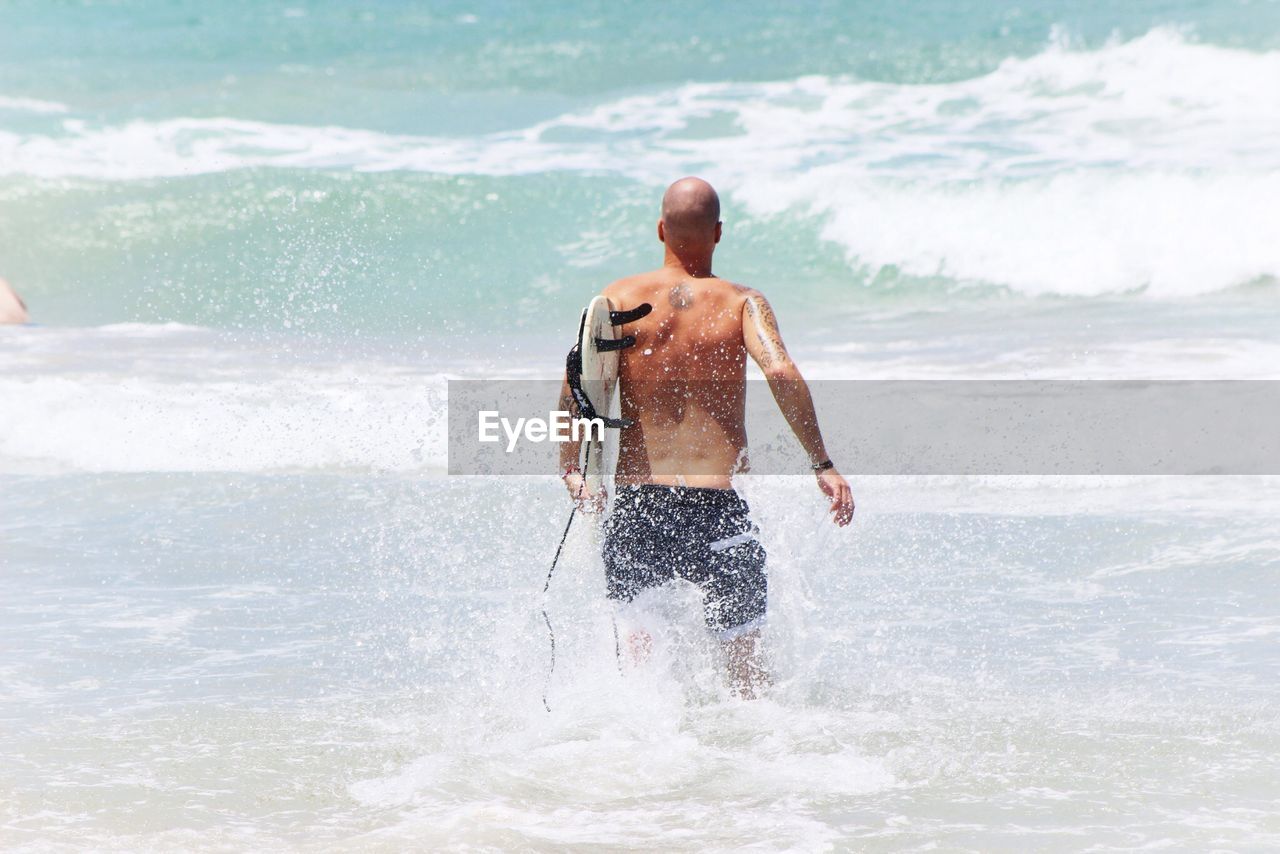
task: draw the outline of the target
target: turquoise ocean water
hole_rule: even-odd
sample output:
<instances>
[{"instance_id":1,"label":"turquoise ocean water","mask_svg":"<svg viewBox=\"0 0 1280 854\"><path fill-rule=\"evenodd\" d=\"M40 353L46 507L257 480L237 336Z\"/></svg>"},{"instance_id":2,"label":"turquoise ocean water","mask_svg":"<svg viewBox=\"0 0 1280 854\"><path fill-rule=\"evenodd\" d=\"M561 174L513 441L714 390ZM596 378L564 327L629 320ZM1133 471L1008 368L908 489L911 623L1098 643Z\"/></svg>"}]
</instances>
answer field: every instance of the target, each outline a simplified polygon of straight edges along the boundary
<instances>
[{"instance_id":1,"label":"turquoise ocean water","mask_svg":"<svg viewBox=\"0 0 1280 854\"><path fill-rule=\"evenodd\" d=\"M175 849L898 850L1270 850L1280 845L1276 756L1280 748L1280 480L1264 477L856 477L859 519L850 531L829 529L806 477L743 479L770 554L774 696L753 705L726 699L709 649L674 591L655 667L619 677L597 564L585 529L572 536L549 602L561 647L550 715L540 701L547 656L538 593L567 508L555 481L448 478L442 424L447 378L553 378L582 303L611 279L659 263L656 202L670 179L700 173L722 190L726 230L716 269L768 293L802 369L822 379L1280 379L1280 2L791 4L184 2L49 3L0 1L0 272L28 301L36 326L0 329L0 811L0 845L7 848Z\"/></svg>"}]
</instances>

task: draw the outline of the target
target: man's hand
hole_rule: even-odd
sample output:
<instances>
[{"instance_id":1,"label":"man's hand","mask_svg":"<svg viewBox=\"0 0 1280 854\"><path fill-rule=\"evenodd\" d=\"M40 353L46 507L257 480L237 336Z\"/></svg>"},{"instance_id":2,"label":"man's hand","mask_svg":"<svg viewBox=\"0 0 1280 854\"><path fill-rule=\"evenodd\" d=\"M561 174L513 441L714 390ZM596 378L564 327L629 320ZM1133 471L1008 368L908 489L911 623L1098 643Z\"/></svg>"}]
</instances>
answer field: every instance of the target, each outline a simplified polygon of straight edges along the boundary
<instances>
[{"instance_id":1,"label":"man's hand","mask_svg":"<svg viewBox=\"0 0 1280 854\"><path fill-rule=\"evenodd\" d=\"M817 473L818 486L824 494L831 499L830 511L833 516L833 521L839 526L847 526L851 521L855 510L855 506L849 485L840 473L833 468Z\"/></svg>"},{"instance_id":2,"label":"man's hand","mask_svg":"<svg viewBox=\"0 0 1280 854\"><path fill-rule=\"evenodd\" d=\"M599 513L603 511L605 502L605 495L603 489L596 493L590 491L581 472L571 471L564 475L562 479L577 509L590 513Z\"/></svg>"}]
</instances>

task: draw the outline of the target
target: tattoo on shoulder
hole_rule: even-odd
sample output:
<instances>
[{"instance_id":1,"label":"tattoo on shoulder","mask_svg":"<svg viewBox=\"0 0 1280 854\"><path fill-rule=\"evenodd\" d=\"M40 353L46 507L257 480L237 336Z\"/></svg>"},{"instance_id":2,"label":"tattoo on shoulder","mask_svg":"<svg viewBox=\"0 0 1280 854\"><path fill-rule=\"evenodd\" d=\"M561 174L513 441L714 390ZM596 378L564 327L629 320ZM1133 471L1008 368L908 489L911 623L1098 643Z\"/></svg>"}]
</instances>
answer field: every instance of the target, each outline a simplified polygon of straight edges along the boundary
<instances>
[{"instance_id":1,"label":"tattoo on shoulder","mask_svg":"<svg viewBox=\"0 0 1280 854\"><path fill-rule=\"evenodd\" d=\"M777 319L770 305L764 300L753 296L747 297L746 305L756 328L756 334L760 347L759 365L766 369L787 360L786 350L779 333Z\"/></svg>"},{"instance_id":2,"label":"tattoo on shoulder","mask_svg":"<svg viewBox=\"0 0 1280 854\"><path fill-rule=\"evenodd\" d=\"M746 298L747 305L757 325L772 330L778 330L778 321L770 303L753 295Z\"/></svg>"},{"instance_id":3,"label":"tattoo on shoulder","mask_svg":"<svg viewBox=\"0 0 1280 854\"><path fill-rule=\"evenodd\" d=\"M684 310L689 308L694 304L694 299L692 291L686 283L680 283L671 288L668 295L669 304L674 308L678 310Z\"/></svg>"}]
</instances>

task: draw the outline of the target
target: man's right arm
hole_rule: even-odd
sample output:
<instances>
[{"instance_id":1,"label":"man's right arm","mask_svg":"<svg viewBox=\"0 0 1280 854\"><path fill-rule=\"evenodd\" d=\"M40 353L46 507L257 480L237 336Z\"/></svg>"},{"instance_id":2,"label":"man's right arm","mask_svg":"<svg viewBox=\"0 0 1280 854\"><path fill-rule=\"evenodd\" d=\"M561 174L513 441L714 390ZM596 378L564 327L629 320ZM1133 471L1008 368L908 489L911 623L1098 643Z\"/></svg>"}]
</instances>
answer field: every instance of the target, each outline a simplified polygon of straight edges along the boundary
<instances>
[{"instance_id":1,"label":"man's right arm","mask_svg":"<svg viewBox=\"0 0 1280 854\"><path fill-rule=\"evenodd\" d=\"M743 312L743 338L745 347L765 375L777 404L809 458L811 465L816 466L828 460L810 391L802 375L787 351L780 334L775 314L766 299L756 291L747 294ZM816 473L820 489L831 501L831 509L836 525L848 525L854 511L854 503L848 484L834 467Z\"/></svg>"},{"instance_id":2,"label":"man's right arm","mask_svg":"<svg viewBox=\"0 0 1280 854\"><path fill-rule=\"evenodd\" d=\"M580 509L596 513L602 508L603 498L592 493L586 484L584 475L579 466L581 439L575 441L571 439L561 443L559 449L559 469L561 478L576 506ZM577 415L577 407L569 387L567 372L562 382L558 409L572 414Z\"/></svg>"}]
</instances>

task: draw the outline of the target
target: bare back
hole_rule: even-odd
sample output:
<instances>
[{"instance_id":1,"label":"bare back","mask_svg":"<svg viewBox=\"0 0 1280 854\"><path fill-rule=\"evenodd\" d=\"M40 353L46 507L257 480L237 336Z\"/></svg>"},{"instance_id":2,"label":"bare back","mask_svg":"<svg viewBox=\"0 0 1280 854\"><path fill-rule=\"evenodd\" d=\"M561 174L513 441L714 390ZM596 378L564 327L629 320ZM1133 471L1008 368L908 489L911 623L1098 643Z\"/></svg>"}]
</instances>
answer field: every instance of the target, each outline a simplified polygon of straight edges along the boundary
<instances>
[{"instance_id":1,"label":"bare back","mask_svg":"<svg viewBox=\"0 0 1280 854\"><path fill-rule=\"evenodd\" d=\"M651 315L626 327L626 333L636 335L636 345L621 352L620 369L621 413L636 424L621 431L617 482L730 488L730 476L740 467L747 444L745 428L745 372L747 352L743 341L743 311L748 289L715 277L696 278L669 267L617 281L603 291L617 309L629 309L646 302L654 306Z\"/></svg>"},{"instance_id":2,"label":"bare back","mask_svg":"<svg viewBox=\"0 0 1280 854\"><path fill-rule=\"evenodd\" d=\"M660 269L614 282L603 291L617 310L630 310L648 302L653 312L623 328L637 339L635 345L620 351L621 414L634 424L621 430L616 480L621 484L653 484L730 489L733 474L746 469L745 384L746 359L749 355L759 366L780 409L808 457L821 491L831 500L835 523L847 526L855 509L848 485L827 455L810 391L781 338L775 314L762 293L712 276L712 257L723 233L718 195L707 181L690 175L671 184L664 193L656 237L664 244L664 265ZM591 511L603 509L603 493L590 488L577 463L579 444L566 442L559 453L564 485L580 508ZM561 408L571 405L568 373L561 391Z\"/></svg>"}]
</instances>

